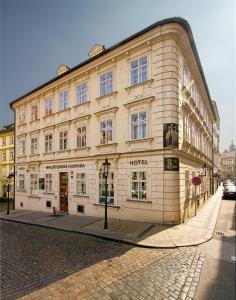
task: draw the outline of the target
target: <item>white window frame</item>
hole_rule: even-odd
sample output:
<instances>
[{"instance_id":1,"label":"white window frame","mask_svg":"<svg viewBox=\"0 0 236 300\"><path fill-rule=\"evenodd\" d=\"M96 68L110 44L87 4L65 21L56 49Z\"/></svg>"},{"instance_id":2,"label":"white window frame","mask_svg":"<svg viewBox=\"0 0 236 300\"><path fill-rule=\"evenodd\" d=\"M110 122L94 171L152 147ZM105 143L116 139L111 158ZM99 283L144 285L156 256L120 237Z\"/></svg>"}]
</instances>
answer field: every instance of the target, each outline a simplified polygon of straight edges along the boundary
<instances>
[{"instance_id":1,"label":"white window frame","mask_svg":"<svg viewBox=\"0 0 236 300\"><path fill-rule=\"evenodd\" d=\"M77 148L82 148L87 146L87 126L85 125L81 125L77 127L76 145ZM86 129L85 130L85 131L82 130Z\"/></svg>"},{"instance_id":2,"label":"white window frame","mask_svg":"<svg viewBox=\"0 0 236 300\"><path fill-rule=\"evenodd\" d=\"M34 121L39 120L39 104L37 103L33 103L31 106L31 119L32 123Z\"/></svg>"},{"instance_id":3,"label":"white window frame","mask_svg":"<svg viewBox=\"0 0 236 300\"><path fill-rule=\"evenodd\" d=\"M51 133L47 133L49 134L45 134L45 153L49 153L52 152L53 148L53 134ZM51 139L47 138L50 136L51 136Z\"/></svg>"},{"instance_id":4,"label":"white window frame","mask_svg":"<svg viewBox=\"0 0 236 300\"><path fill-rule=\"evenodd\" d=\"M67 150L68 148L68 130L61 130L59 133L59 150L62 151Z\"/></svg>"},{"instance_id":5,"label":"white window frame","mask_svg":"<svg viewBox=\"0 0 236 300\"><path fill-rule=\"evenodd\" d=\"M131 173L131 182L130 186L131 188L131 192L130 199L135 200L143 201L147 201L147 194L148 176L147 171L141 170L132 170ZM145 179L141 178L140 177L141 173L145 175ZM136 189L134 189L134 183L137 183L138 188ZM137 179L134 178L134 173L137 173ZM142 184L145 183L145 189L142 189ZM136 192L137 197L134 197L134 196ZM142 196L146 195L145 196L145 197Z\"/></svg>"},{"instance_id":6,"label":"white window frame","mask_svg":"<svg viewBox=\"0 0 236 300\"><path fill-rule=\"evenodd\" d=\"M31 154L37 154L38 152L38 137L31 137Z\"/></svg>"},{"instance_id":7,"label":"white window frame","mask_svg":"<svg viewBox=\"0 0 236 300\"><path fill-rule=\"evenodd\" d=\"M191 74L190 76L190 71L186 62L184 62L183 65L183 84L187 89L189 88L190 80Z\"/></svg>"},{"instance_id":8,"label":"white window frame","mask_svg":"<svg viewBox=\"0 0 236 300\"><path fill-rule=\"evenodd\" d=\"M46 98L45 101L44 106L45 104L45 115L46 117L52 115L53 113L53 97L48 97L50 98Z\"/></svg>"},{"instance_id":9,"label":"white window frame","mask_svg":"<svg viewBox=\"0 0 236 300\"><path fill-rule=\"evenodd\" d=\"M19 139L19 152L20 156L27 154L26 153L26 140L24 139Z\"/></svg>"},{"instance_id":10,"label":"white window frame","mask_svg":"<svg viewBox=\"0 0 236 300\"><path fill-rule=\"evenodd\" d=\"M38 173L31 173L30 176L30 195L38 195L39 187Z\"/></svg>"},{"instance_id":11,"label":"white window frame","mask_svg":"<svg viewBox=\"0 0 236 300\"><path fill-rule=\"evenodd\" d=\"M101 145L106 144L113 143L114 138L113 137L114 134L113 121L112 119L108 119L104 120L101 120L100 123L100 143ZM111 126L108 126L108 123L111 123ZM105 127L102 127L102 124L105 124ZM109 134L111 131L111 138L110 138Z\"/></svg>"},{"instance_id":12,"label":"white window frame","mask_svg":"<svg viewBox=\"0 0 236 300\"><path fill-rule=\"evenodd\" d=\"M10 136L9 140L9 144L12 145L14 144L14 136Z\"/></svg>"},{"instance_id":13,"label":"white window frame","mask_svg":"<svg viewBox=\"0 0 236 300\"><path fill-rule=\"evenodd\" d=\"M14 150L11 150L10 153L10 160L14 160Z\"/></svg>"},{"instance_id":14,"label":"white window frame","mask_svg":"<svg viewBox=\"0 0 236 300\"><path fill-rule=\"evenodd\" d=\"M113 84L114 86L113 78L114 80L113 70L110 70L100 75L100 95L101 97L112 93L113 91Z\"/></svg>"},{"instance_id":15,"label":"white window frame","mask_svg":"<svg viewBox=\"0 0 236 300\"><path fill-rule=\"evenodd\" d=\"M130 114L130 139L133 140L139 140L148 138L149 127L148 112L146 111L141 111L143 112L139 112ZM146 125L145 130L145 136L142 135L143 129L142 130L143 125ZM136 128L137 126L137 137L134 136L134 128ZM146 117L145 120L141 120L141 115L143 115L144 113ZM133 121L132 118L135 116L137 116L137 121Z\"/></svg>"},{"instance_id":16,"label":"white window frame","mask_svg":"<svg viewBox=\"0 0 236 300\"><path fill-rule=\"evenodd\" d=\"M25 174L19 174L18 179L18 190L21 191L25 191Z\"/></svg>"},{"instance_id":17,"label":"white window frame","mask_svg":"<svg viewBox=\"0 0 236 300\"><path fill-rule=\"evenodd\" d=\"M76 87L76 104L82 104L88 102L88 86L87 82L81 82L83 83L79 83Z\"/></svg>"},{"instance_id":18,"label":"white window frame","mask_svg":"<svg viewBox=\"0 0 236 300\"><path fill-rule=\"evenodd\" d=\"M85 172L77 172L76 175L76 179L75 177L76 182L75 185L76 189L75 193L77 194L75 195L85 196L87 191L86 174Z\"/></svg>"},{"instance_id":19,"label":"white window frame","mask_svg":"<svg viewBox=\"0 0 236 300\"><path fill-rule=\"evenodd\" d=\"M65 110L69 108L69 90L65 90L59 93L59 111L61 111Z\"/></svg>"},{"instance_id":20,"label":"white window frame","mask_svg":"<svg viewBox=\"0 0 236 300\"><path fill-rule=\"evenodd\" d=\"M49 173L45 174L45 192L48 193L52 193L53 191L53 178L52 173Z\"/></svg>"},{"instance_id":21,"label":"white window frame","mask_svg":"<svg viewBox=\"0 0 236 300\"><path fill-rule=\"evenodd\" d=\"M130 78L131 86L134 85L144 82L148 80L148 57L149 56L145 55L131 61L130 66ZM146 63L142 65L142 63L141 65L143 59L146 59ZM146 71L142 70L145 65L145 70ZM136 75L134 74L136 71ZM135 66L133 65L138 64ZM146 74L146 76L143 75Z\"/></svg>"},{"instance_id":22,"label":"white window frame","mask_svg":"<svg viewBox=\"0 0 236 300\"><path fill-rule=\"evenodd\" d=\"M25 122L25 107L24 109L20 109L18 114L19 116L19 124L21 124Z\"/></svg>"}]
</instances>

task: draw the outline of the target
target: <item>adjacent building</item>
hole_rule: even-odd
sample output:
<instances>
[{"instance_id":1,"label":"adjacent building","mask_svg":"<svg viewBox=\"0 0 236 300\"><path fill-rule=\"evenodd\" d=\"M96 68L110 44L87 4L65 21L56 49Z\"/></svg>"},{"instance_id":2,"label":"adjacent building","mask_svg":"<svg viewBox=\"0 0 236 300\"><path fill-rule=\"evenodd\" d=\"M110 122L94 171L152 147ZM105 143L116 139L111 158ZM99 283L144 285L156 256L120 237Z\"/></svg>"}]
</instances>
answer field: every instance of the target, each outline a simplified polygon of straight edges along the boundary
<instances>
[{"instance_id":1,"label":"adjacent building","mask_svg":"<svg viewBox=\"0 0 236 300\"><path fill-rule=\"evenodd\" d=\"M41 211L51 211L54 206L57 210L79 215L104 216L105 180L102 164L107 157L111 165L108 180L108 214L110 218L144 221L169 224L177 224L194 214L213 192L211 185L214 166L212 154L217 151L218 141L213 136L213 126L217 121L217 116L212 102L189 24L183 18L169 18L156 23L107 49L103 46L95 44L89 53L90 58L72 69L62 65L58 68L58 76L12 102L10 107L15 111L16 157L15 163L16 173L16 182L15 205L17 209L25 209ZM198 175L202 178L202 184L196 188L191 183L191 178Z\"/></svg>"},{"instance_id":2,"label":"adjacent building","mask_svg":"<svg viewBox=\"0 0 236 300\"><path fill-rule=\"evenodd\" d=\"M4 126L0 131L0 198L6 198L7 194L6 192L7 190L7 178L10 174L14 174L14 124L9 124L11 125ZM13 178L10 182L11 187L10 190L10 197L12 198L14 193L13 188Z\"/></svg>"},{"instance_id":3,"label":"adjacent building","mask_svg":"<svg viewBox=\"0 0 236 300\"><path fill-rule=\"evenodd\" d=\"M224 182L227 179L231 179L235 181L236 181L236 150L235 146L232 140L231 146L230 144L229 149L225 149L221 155L221 178Z\"/></svg>"}]
</instances>

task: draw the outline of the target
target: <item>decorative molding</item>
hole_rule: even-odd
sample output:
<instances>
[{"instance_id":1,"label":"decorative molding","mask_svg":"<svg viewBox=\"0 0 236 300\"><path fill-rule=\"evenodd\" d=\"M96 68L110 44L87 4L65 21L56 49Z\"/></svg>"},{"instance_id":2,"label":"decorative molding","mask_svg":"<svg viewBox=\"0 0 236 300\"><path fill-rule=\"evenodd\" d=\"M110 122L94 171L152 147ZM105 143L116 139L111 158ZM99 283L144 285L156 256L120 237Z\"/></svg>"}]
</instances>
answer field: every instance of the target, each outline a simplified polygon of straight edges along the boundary
<instances>
[{"instance_id":1,"label":"decorative molding","mask_svg":"<svg viewBox=\"0 0 236 300\"><path fill-rule=\"evenodd\" d=\"M153 138L144 138L146 139L142 139L132 140L126 141L126 145L127 143L130 147L130 144L137 143L143 143L141 142L147 143L151 143L153 140Z\"/></svg>"},{"instance_id":2,"label":"decorative molding","mask_svg":"<svg viewBox=\"0 0 236 300\"><path fill-rule=\"evenodd\" d=\"M110 107L112 108L107 108L103 110L93 113L98 117L105 114L111 113L115 113L119 108L120 107Z\"/></svg>"},{"instance_id":3,"label":"decorative molding","mask_svg":"<svg viewBox=\"0 0 236 300\"><path fill-rule=\"evenodd\" d=\"M46 119L50 117L54 117L55 116L55 112L53 113L52 113L48 115L43 116L43 119Z\"/></svg>"},{"instance_id":4,"label":"decorative molding","mask_svg":"<svg viewBox=\"0 0 236 300\"><path fill-rule=\"evenodd\" d=\"M66 109L55 112L56 115L57 113L57 115L63 112L66 112L71 110L71 107L67 108Z\"/></svg>"},{"instance_id":5,"label":"decorative molding","mask_svg":"<svg viewBox=\"0 0 236 300\"><path fill-rule=\"evenodd\" d=\"M118 91L114 91L114 92L101 96L100 96L94 99L98 101L107 97L112 97L117 95L118 93Z\"/></svg>"},{"instance_id":6,"label":"decorative molding","mask_svg":"<svg viewBox=\"0 0 236 300\"><path fill-rule=\"evenodd\" d=\"M137 87L144 86L148 86L150 88L152 84L154 81L154 79L150 79L145 81L144 81L140 83L135 84L127 87L125 89L128 93L129 94L131 90L136 88Z\"/></svg>"},{"instance_id":7,"label":"decorative molding","mask_svg":"<svg viewBox=\"0 0 236 300\"><path fill-rule=\"evenodd\" d=\"M115 146L119 144L116 142L112 142L114 143L100 144L95 146L98 148L100 148L110 146Z\"/></svg>"},{"instance_id":8,"label":"decorative molding","mask_svg":"<svg viewBox=\"0 0 236 300\"><path fill-rule=\"evenodd\" d=\"M74 123L81 120L89 120L90 119L92 115L90 114L85 114L87 115L82 115L70 121L73 123Z\"/></svg>"},{"instance_id":9,"label":"decorative molding","mask_svg":"<svg viewBox=\"0 0 236 300\"><path fill-rule=\"evenodd\" d=\"M145 200L137 199L127 198L126 201L140 202L149 204L153 202L149 200Z\"/></svg>"},{"instance_id":10,"label":"decorative molding","mask_svg":"<svg viewBox=\"0 0 236 300\"><path fill-rule=\"evenodd\" d=\"M86 106L89 106L91 102L92 101L85 101L87 102L77 104L73 106L73 109L76 109L80 107L88 105Z\"/></svg>"},{"instance_id":11,"label":"decorative molding","mask_svg":"<svg viewBox=\"0 0 236 300\"><path fill-rule=\"evenodd\" d=\"M150 97L140 99L131 101L127 103L126 103L122 105L128 109L134 106L141 104L150 104L155 98L154 96L150 96Z\"/></svg>"}]
</instances>

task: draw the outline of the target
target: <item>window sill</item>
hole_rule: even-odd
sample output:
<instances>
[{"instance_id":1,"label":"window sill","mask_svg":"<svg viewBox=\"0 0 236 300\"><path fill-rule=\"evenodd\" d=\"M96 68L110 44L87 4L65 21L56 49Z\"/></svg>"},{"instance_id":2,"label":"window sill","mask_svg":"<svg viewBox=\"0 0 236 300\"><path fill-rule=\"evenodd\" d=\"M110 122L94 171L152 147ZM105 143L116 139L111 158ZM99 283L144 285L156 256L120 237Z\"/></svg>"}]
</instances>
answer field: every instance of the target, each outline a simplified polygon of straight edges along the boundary
<instances>
[{"instance_id":1,"label":"window sill","mask_svg":"<svg viewBox=\"0 0 236 300\"><path fill-rule=\"evenodd\" d=\"M31 124L36 123L40 121L39 117L38 119L32 120L28 123Z\"/></svg>"},{"instance_id":2,"label":"window sill","mask_svg":"<svg viewBox=\"0 0 236 300\"><path fill-rule=\"evenodd\" d=\"M45 156L46 155L54 154L55 152L56 151L50 151L52 152L47 152L41 153Z\"/></svg>"},{"instance_id":3,"label":"window sill","mask_svg":"<svg viewBox=\"0 0 236 300\"><path fill-rule=\"evenodd\" d=\"M72 150L77 151L86 150L86 151L90 150L91 147L87 146L83 147L79 147Z\"/></svg>"},{"instance_id":4,"label":"window sill","mask_svg":"<svg viewBox=\"0 0 236 300\"><path fill-rule=\"evenodd\" d=\"M154 81L154 79L148 79L150 80L146 80L142 82L135 84L134 84L130 86L125 88L125 89L129 94L130 90L137 88L136 87L148 85L146 86L151 87L151 85Z\"/></svg>"},{"instance_id":5,"label":"window sill","mask_svg":"<svg viewBox=\"0 0 236 300\"><path fill-rule=\"evenodd\" d=\"M28 195L29 198L35 198L40 199L42 197L35 195Z\"/></svg>"},{"instance_id":6,"label":"window sill","mask_svg":"<svg viewBox=\"0 0 236 300\"><path fill-rule=\"evenodd\" d=\"M26 155L18 155L17 158L26 158Z\"/></svg>"},{"instance_id":7,"label":"window sill","mask_svg":"<svg viewBox=\"0 0 236 300\"><path fill-rule=\"evenodd\" d=\"M36 153L32 153L29 155L30 157L35 156L40 156L40 154Z\"/></svg>"},{"instance_id":8,"label":"window sill","mask_svg":"<svg viewBox=\"0 0 236 300\"><path fill-rule=\"evenodd\" d=\"M116 208L120 209L120 206L113 205L111 204L107 204L107 206L112 208ZM105 204L97 203L93 203L94 206L98 206L105 207Z\"/></svg>"},{"instance_id":9,"label":"window sill","mask_svg":"<svg viewBox=\"0 0 236 300\"><path fill-rule=\"evenodd\" d=\"M147 203L151 203L153 202L149 200L145 200L137 199L128 198L125 200L130 201L138 202Z\"/></svg>"},{"instance_id":10,"label":"window sill","mask_svg":"<svg viewBox=\"0 0 236 300\"><path fill-rule=\"evenodd\" d=\"M46 119L52 117L56 114L55 113L51 113L53 114L46 115L42 118Z\"/></svg>"},{"instance_id":11,"label":"window sill","mask_svg":"<svg viewBox=\"0 0 236 300\"><path fill-rule=\"evenodd\" d=\"M54 195L56 193L52 192L43 192L43 194L47 194Z\"/></svg>"},{"instance_id":12,"label":"window sill","mask_svg":"<svg viewBox=\"0 0 236 300\"><path fill-rule=\"evenodd\" d=\"M96 145L97 148L100 148L110 146L115 146L119 144L114 142L113 143L109 143L105 144Z\"/></svg>"},{"instance_id":13,"label":"window sill","mask_svg":"<svg viewBox=\"0 0 236 300\"><path fill-rule=\"evenodd\" d=\"M73 196L75 197L88 198L89 198L89 195L84 195L80 194L82 195L78 194L74 194Z\"/></svg>"},{"instance_id":14,"label":"window sill","mask_svg":"<svg viewBox=\"0 0 236 300\"><path fill-rule=\"evenodd\" d=\"M118 91L114 91L114 92L101 96L97 97L98 98L94 99L98 101L107 97L111 97L117 95L118 93Z\"/></svg>"},{"instance_id":15,"label":"window sill","mask_svg":"<svg viewBox=\"0 0 236 300\"><path fill-rule=\"evenodd\" d=\"M54 114L59 114L63 112L70 111L71 110L70 106L69 108L64 109L57 112Z\"/></svg>"},{"instance_id":16,"label":"window sill","mask_svg":"<svg viewBox=\"0 0 236 300\"><path fill-rule=\"evenodd\" d=\"M136 100L131 101L127 103L123 104L124 107L128 109L132 107L136 106L140 104L147 104L145 103L149 104L154 100L154 96L150 96L150 97L143 98Z\"/></svg>"},{"instance_id":17,"label":"window sill","mask_svg":"<svg viewBox=\"0 0 236 300\"><path fill-rule=\"evenodd\" d=\"M65 150L60 150L56 153L60 153L69 152L70 154L71 150L71 149L63 149Z\"/></svg>"},{"instance_id":18,"label":"window sill","mask_svg":"<svg viewBox=\"0 0 236 300\"><path fill-rule=\"evenodd\" d=\"M89 105L91 101L87 101L83 103L79 103L73 106L74 110L75 109L79 107Z\"/></svg>"},{"instance_id":19,"label":"window sill","mask_svg":"<svg viewBox=\"0 0 236 300\"><path fill-rule=\"evenodd\" d=\"M152 142L153 138L147 138L143 139L139 139L126 141L127 144L129 145L133 143L147 142L150 143Z\"/></svg>"},{"instance_id":20,"label":"window sill","mask_svg":"<svg viewBox=\"0 0 236 300\"><path fill-rule=\"evenodd\" d=\"M26 193L28 191L25 190L21 190L17 189L17 192Z\"/></svg>"}]
</instances>

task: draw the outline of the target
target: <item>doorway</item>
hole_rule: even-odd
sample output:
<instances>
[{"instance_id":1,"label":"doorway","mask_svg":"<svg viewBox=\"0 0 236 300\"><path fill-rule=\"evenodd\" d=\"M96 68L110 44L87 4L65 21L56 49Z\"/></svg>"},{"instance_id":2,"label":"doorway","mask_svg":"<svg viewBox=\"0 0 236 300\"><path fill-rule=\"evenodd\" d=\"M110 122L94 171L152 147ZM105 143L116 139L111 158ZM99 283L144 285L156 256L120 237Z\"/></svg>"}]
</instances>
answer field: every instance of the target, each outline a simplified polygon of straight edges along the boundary
<instances>
[{"instance_id":1,"label":"doorway","mask_svg":"<svg viewBox=\"0 0 236 300\"><path fill-rule=\"evenodd\" d=\"M63 172L61 173L60 174L60 211L67 212L68 212L68 174L67 172Z\"/></svg>"}]
</instances>

